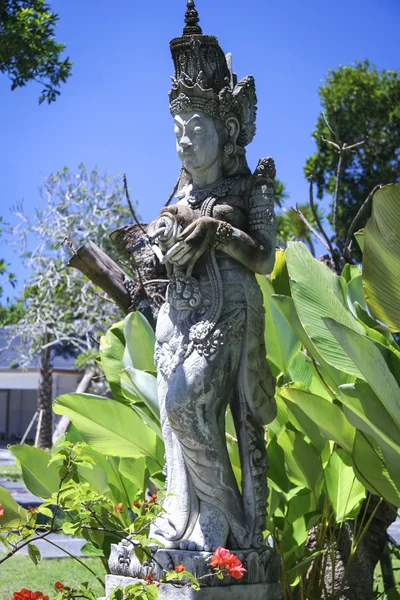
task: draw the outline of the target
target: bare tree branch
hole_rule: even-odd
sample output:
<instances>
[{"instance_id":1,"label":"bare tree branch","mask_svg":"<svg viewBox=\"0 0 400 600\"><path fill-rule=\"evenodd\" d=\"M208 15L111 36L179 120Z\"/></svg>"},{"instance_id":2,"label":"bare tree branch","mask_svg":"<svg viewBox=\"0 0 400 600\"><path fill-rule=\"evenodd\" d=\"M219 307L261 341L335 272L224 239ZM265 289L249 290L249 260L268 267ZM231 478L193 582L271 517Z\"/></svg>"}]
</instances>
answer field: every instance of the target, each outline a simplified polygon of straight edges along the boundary
<instances>
[{"instance_id":1,"label":"bare tree branch","mask_svg":"<svg viewBox=\"0 0 400 600\"><path fill-rule=\"evenodd\" d=\"M324 240L315 229L307 219L302 211L296 205L296 208L292 208L299 216L303 222L309 230L320 242L320 243L326 247L326 249L330 249L329 248Z\"/></svg>"},{"instance_id":2,"label":"bare tree branch","mask_svg":"<svg viewBox=\"0 0 400 600\"><path fill-rule=\"evenodd\" d=\"M343 250L343 254L346 258L350 258L349 253L350 249L351 239L356 228L357 224L368 207L376 191L382 187L382 184L377 184L370 193L367 198L362 205L355 216L349 228L345 242L344 248Z\"/></svg>"},{"instance_id":3,"label":"bare tree branch","mask_svg":"<svg viewBox=\"0 0 400 600\"><path fill-rule=\"evenodd\" d=\"M135 222L140 228L145 235L146 233L141 223L139 221L136 215L136 213L133 207L130 197L127 184L127 179L125 173L123 176L123 181L126 198L132 215Z\"/></svg>"}]
</instances>

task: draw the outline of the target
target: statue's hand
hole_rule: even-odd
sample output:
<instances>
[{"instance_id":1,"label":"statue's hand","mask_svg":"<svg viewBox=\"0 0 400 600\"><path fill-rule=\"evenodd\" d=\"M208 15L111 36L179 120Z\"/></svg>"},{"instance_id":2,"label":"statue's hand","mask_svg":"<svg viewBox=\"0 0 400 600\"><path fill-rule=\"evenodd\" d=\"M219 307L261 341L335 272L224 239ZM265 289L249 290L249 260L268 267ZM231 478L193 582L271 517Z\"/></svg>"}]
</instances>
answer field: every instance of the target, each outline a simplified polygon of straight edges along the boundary
<instances>
[{"instance_id":1,"label":"statue's hand","mask_svg":"<svg viewBox=\"0 0 400 600\"><path fill-rule=\"evenodd\" d=\"M177 238L178 242L171 249L165 257L171 263L181 266L185 265L189 263L194 264L213 242L219 223L219 221L210 217L200 217L188 226L184 230Z\"/></svg>"},{"instance_id":2,"label":"statue's hand","mask_svg":"<svg viewBox=\"0 0 400 600\"><path fill-rule=\"evenodd\" d=\"M186 228L189 224L193 222L193 211L189 207L182 204L176 204L171 206L166 207L161 210L160 215L161 216L166 213L174 216L179 225L183 228Z\"/></svg>"}]
</instances>

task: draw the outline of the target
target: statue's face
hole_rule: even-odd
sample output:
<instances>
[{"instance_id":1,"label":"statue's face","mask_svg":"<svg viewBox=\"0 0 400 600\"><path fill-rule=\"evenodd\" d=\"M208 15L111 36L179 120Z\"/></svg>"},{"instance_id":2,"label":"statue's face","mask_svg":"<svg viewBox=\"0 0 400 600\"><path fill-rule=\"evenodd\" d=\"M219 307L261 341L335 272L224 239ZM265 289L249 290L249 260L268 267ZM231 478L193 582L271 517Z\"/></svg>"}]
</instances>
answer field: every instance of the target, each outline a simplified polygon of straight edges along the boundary
<instances>
[{"instance_id":1,"label":"statue's face","mask_svg":"<svg viewBox=\"0 0 400 600\"><path fill-rule=\"evenodd\" d=\"M221 155L221 151L219 138L214 119L200 111L191 111L176 115L174 119L174 129L176 137L176 145L178 155L185 169L190 173L205 171L209 168L214 165Z\"/></svg>"}]
</instances>

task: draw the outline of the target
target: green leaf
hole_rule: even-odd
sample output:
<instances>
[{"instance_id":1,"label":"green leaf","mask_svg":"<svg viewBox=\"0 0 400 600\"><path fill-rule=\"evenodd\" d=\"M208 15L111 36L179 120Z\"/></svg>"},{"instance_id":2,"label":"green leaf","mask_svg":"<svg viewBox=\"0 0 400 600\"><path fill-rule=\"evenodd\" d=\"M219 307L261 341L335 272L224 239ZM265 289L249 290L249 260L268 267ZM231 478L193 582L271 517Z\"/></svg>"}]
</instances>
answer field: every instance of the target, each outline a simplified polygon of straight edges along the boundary
<instances>
[{"instance_id":1,"label":"green leaf","mask_svg":"<svg viewBox=\"0 0 400 600\"><path fill-rule=\"evenodd\" d=\"M365 488L355 477L354 470L349 456L342 450L338 449L332 453L327 466L324 470L324 474L327 492L338 524L354 513L354 510L360 507L362 501L365 497Z\"/></svg>"},{"instance_id":2,"label":"green leaf","mask_svg":"<svg viewBox=\"0 0 400 600\"><path fill-rule=\"evenodd\" d=\"M392 331L400 331L400 238L399 234L400 226L400 183L385 185L374 194L372 205L372 214L366 225L364 232L363 271L363 278L366 299L372 315L376 318L390 327Z\"/></svg>"},{"instance_id":3,"label":"green leaf","mask_svg":"<svg viewBox=\"0 0 400 600\"><path fill-rule=\"evenodd\" d=\"M113 396L116 400L121 400L122 394L120 382L120 378L122 369L122 360L125 349L125 340L123 330L125 322L121 321L112 326L100 340L100 355L101 365L111 389Z\"/></svg>"},{"instance_id":4,"label":"green leaf","mask_svg":"<svg viewBox=\"0 0 400 600\"><path fill-rule=\"evenodd\" d=\"M278 443L284 451L288 477L294 483L310 489L316 495L317 489L322 479L323 474L322 467L319 456L314 447L304 441L300 433L288 430L284 430L277 438Z\"/></svg>"},{"instance_id":5,"label":"green leaf","mask_svg":"<svg viewBox=\"0 0 400 600\"><path fill-rule=\"evenodd\" d=\"M325 361L315 346L311 341L307 333L299 319L294 303L293 298L282 296L274 295L270 298L270 302L273 303L288 323L307 350L310 356L314 358L319 364L319 370L323 369L328 383L331 387L335 388L341 384L348 383L355 378L334 368Z\"/></svg>"},{"instance_id":6,"label":"green leaf","mask_svg":"<svg viewBox=\"0 0 400 600\"><path fill-rule=\"evenodd\" d=\"M382 497L396 507L400 507L400 489L393 481L389 473L384 461L380 455L376 442L361 432L357 432L355 438L352 456L354 468L358 478L365 486L369 490L375 494Z\"/></svg>"},{"instance_id":7,"label":"green leaf","mask_svg":"<svg viewBox=\"0 0 400 600\"><path fill-rule=\"evenodd\" d=\"M324 319L331 318L361 334L366 331L348 309L344 297L340 278L332 273L329 268L312 257L304 244L297 242L292 242L286 251L286 258L290 279L293 300L300 320L308 336L323 358L332 366L351 375L360 376L360 371L340 345L325 324Z\"/></svg>"},{"instance_id":8,"label":"green leaf","mask_svg":"<svg viewBox=\"0 0 400 600\"><path fill-rule=\"evenodd\" d=\"M142 402L146 405L158 420L160 419L160 415L157 392L157 379L152 375L144 371L129 366L125 366L124 373L126 376L124 379L125 385L130 384L134 394L138 396Z\"/></svg>"},{"instance_id":9,"label":"green leaf","mask_svg":"<svg viewBox=\"0 0 400 600\"><path fill-rule=\"evenodd\" d=\"M9 491L4 488L0 486L0 504L4 510L4 514L0 522L0 528L5 526L10 527L19 527L23 525L27 522L28 516L28 512L14 500Z\"/></svg>"},{"instance_id":10,"label":"green leaf","mask_svg":"<svg viewBox=\"0 0 400 600\"><path fill-rule=\"evenodd\" d=\"M44 506L40 506L42 507L39 507L39 513L49 518L52 518L53 516L53 514L50 508Z\"/></svg>"},{"instance_id":11,"label":"green leaf","mask_svg":"<svg viewBox=\"0 0 400 600\"><path fill-rule=\"evenodd\" d=\"M395 422L380 400L368 384L359 380L354 383L340 387L341 395L340 397L344 405L344 412L348 420L357 428L374 437L378 443L384 441L390 445L400 454L400 424Z\"/></svg>"},{"instance_id":12,"label":"green leaf","mask_svg":"<svg viewBox=\"0 0 400 600\"><path fill-rule=\"evenodd\" d=\"M367 380L369 384L388 411L394 422L400 424L400 389L394 377L388 367L383 356L374 343L366 337L331 319L325 319L326 325L348 355L357 366L360 372L361 378Z\"/></svg>"},{"instance_id":13,"label":"green leaf","mask_svg":"<svg viewBox=\"0 0 400 600\"><path fill-rule=\"evenodd\" d=\"M25 445L14 445L9 448L12 453L16 458L21 466L22 474L25 485L31 493L41 498L46 499L50 498L53 493L57 492L60 484L59 467L54 463L49 465L49 455L40 449Z\"/></svg>"},{"instance_id":14,"label":"green leaf","mask_svg":"<svg viewBox=\"0 0 400 600\"><path fill-rule=\"evenodd\" d=\"M91 542L86 542L81 549L82 554L90 556L103 557L104 557L104 553L102 549L97 547Z\"/></svg>"},{"instance_id":15,"label":"green leaf","mask_svg":"<svg viewBox=\"0 0 400 600\"><path fill-rule=\"evenodd\" d=\"M294 388L282 388L281 393L282 397L297 405L310 418L315 422L323 433L329 438L335 441L349 452L352 451L356 430L346 419L341 409L336 405L324 398L316 396L306 391Z\"/></svg>"},{"instance_id":16,"label":"green leaf","mask_svg":"<svg viewBox=\"0 0 400 600\"><path fill-rule=\"evenodd\" d=\"M154 357L155 334L149 323L140 312L133 312L126 317L124 323L124 334L126 342L126 346L123 359L124 366L131 366L136 369L144 371L155 372Z\"/></svg>"},{"instance_id":17,"label":"green leaf","mask_svg":"<svg viewBox=\"0 0 400 600\"><path fill-rule=\"evenodd\" d=\"M90 394L66 394L57 398L54 404L54 413L68 416L81 433L87 443L97 451L109 456L134 457L145 455L150 456L158 460L156 450L156 434L148 427L144 423L131 408L121 403Z\"/></svg>"},{"instance_id":18,"label":"green leaf","mask_svg":"<svg viewBox=\"0 0 400 600\"><path fill-rule=\"evenodd\" d=\"M264 335L268 359L274 363L280 371L286 374L293 358L301 347L301 343L289 325L276 308L274 304L270 303L269 300L274 292L271 282L265 277L261 276L257 276L257 280L263 293L264 298L265 320L265 330Z\"/></svg>"},{"instance_id":19,"label":"green leaf","mask_svg":"<svg viewBox=\"0 0 400 600\"><path fill-rule=\"evenodd\" d=\"M28 544L28 552L29 556L34 564L37 566L41 559L41 554L37 546L32 543Z\"/></svg>"},{"instance_id":20,"label":"green leaf","mask_svg":"<svg viewBox=\"0 0 400 600\"><path fill-rule=\"evenodd\" d=\"M290 289L289 276L286 263L286 255L285 251L281 249L276 249L274 268L270 275L270 280L272 284L275 295L276 294L287 296L291 296Z\"/></svg>"},{"instance_id":21,"label":"green leaf","mask_svg":"<svg viewBox=\"0 0 400 600\"><path fill-rule=\"evenodd\" d=\"M121 458L119 465L119 469L122 475L134 483L139 490L145 491L147 481L148 473L146 463L146 457L142 457L138 458Z\"/></svg>"}]
</instances>

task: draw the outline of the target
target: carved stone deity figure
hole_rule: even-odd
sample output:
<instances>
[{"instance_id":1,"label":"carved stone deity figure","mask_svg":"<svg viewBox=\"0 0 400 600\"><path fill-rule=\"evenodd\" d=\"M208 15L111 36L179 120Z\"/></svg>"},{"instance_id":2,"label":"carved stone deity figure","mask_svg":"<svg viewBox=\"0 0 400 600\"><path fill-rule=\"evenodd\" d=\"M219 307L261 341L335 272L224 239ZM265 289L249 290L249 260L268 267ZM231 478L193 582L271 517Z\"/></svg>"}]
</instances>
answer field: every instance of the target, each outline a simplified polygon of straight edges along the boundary
<instances>
[{"instance_id":1,"label":"carved stone deity figure","mask_svg":"<svg viewBox=\"0 0 400 600\"><path fill-rule=\"evenodd\" d=\"M156 331L156 362L158 373L158 395L166 456L166 493L162 514L154 523L150 534L165 550L157 550L158 559L149 568L157 571L163 552L168 554L167 567L180 560L190 569L192 556L200 558L222 546L236 552L244 561L249 577L250 553L256 557L250 583L267 583L269 575L276 582L279 569L274 561L274 576L268 566L273 553L265 544L262 533L265 528L268 491L264 425L272 421L276 415L275 382L266 360L263 299L255 274L270 274L275 260L274 163L271 158L261 159L253 175L247 165L245 148L255 136L256 98L254 77L250 76L238 81L215 37L202 34L194 2L189 0L183 35L170 43L175 69L170 96L170 110L173 117L177 151L182 164L176 204L166 207L150 227L150 234L157 235L170 281L166 301L159 314ZM226 427L230 422L230 435L237 438L241 467L241 481L237 481L227 450ZM125 574L141 576L131 570Z\"/></svg>"}]
</instances>

